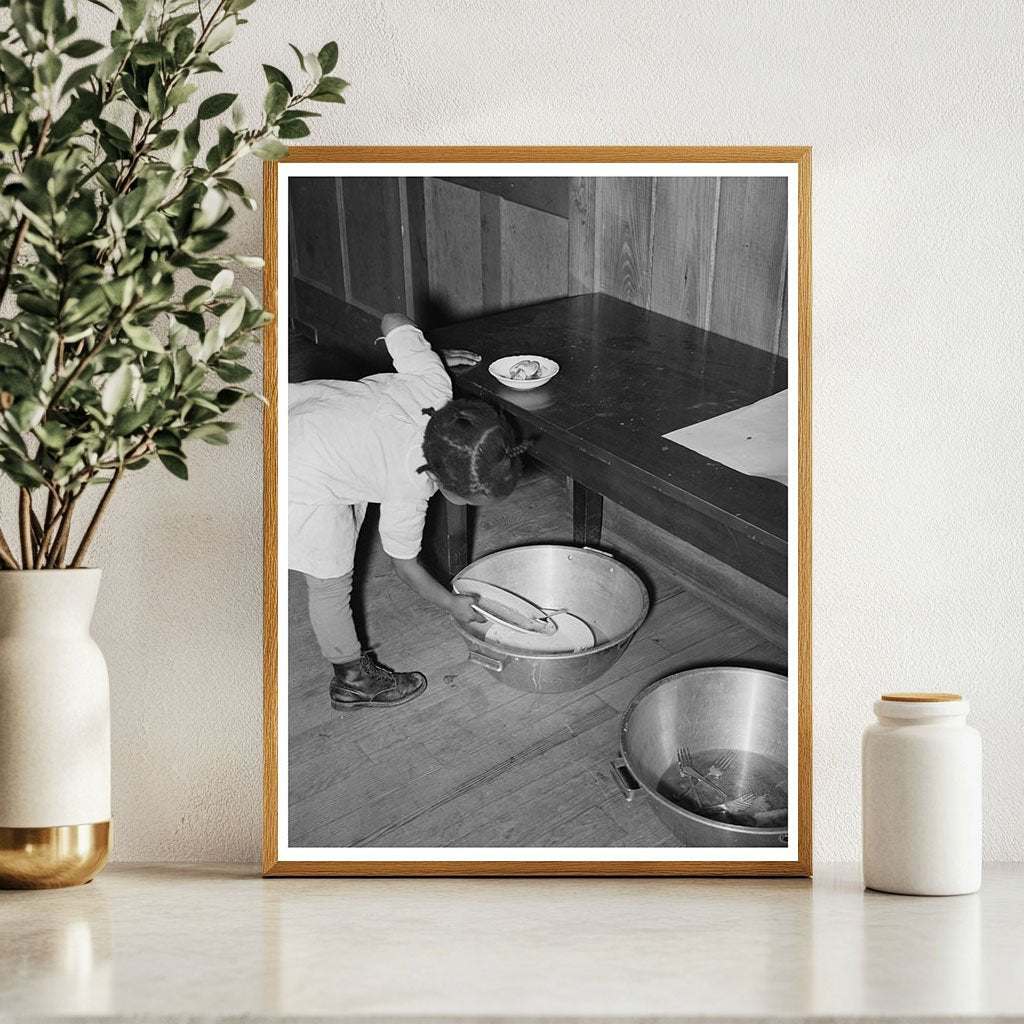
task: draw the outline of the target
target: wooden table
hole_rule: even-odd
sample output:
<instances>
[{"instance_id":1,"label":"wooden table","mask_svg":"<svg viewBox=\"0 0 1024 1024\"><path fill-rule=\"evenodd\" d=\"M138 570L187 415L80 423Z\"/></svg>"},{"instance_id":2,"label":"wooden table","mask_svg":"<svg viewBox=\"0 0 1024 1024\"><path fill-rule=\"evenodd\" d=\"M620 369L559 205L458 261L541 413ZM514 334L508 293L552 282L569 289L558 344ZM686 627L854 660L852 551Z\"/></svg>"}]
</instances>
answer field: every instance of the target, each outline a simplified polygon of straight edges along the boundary
<instances>
[{"instance_id":1,"label":"wooden table","mask_svg":"<svg viewBox=\"0 0 1024 1024\"><path fill-rule=\"evenodd\" d=\"M456 395L480 397L500 406L526 438L536 439L531 453L543 463L571 479L574 540L581 544L600 544L604 498L608 498L779 593L787 590L787 487L773 480L742 474L662 437L668 432L748 405L788 387L788 360L598 293L564 298L434 330L429 337L435 348L466 348L482 354L481 364L455 377ZM532 391L516 391L503 386L488 373L487 364L502 355L542 354L559 362L560 372L550 383ZM452 574L469 562L466 508L447 504L442 559Z\"/></svg>"}]
</instances>

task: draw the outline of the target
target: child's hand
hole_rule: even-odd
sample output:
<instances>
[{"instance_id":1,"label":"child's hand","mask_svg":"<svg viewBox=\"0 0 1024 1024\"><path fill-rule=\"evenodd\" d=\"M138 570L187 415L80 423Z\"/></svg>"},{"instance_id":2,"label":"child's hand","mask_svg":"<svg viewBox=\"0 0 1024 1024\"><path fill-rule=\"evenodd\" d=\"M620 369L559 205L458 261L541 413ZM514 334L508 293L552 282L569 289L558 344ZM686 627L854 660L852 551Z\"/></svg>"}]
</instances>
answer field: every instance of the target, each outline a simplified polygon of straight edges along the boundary
<instances>
[{"instance_id":1,"label":"child's hand","mask_svg":"<svg viewBox=\"0 0 1024 1024\"><path fill-rule=\"evenodd\" d=\"M475 622L487 621L473 607L473 598L467 595L456 595L452 594L448 611L456 620L465 625Z\"/></svg>"},{"instance_id":2,"label":"child's hand","mask_svg":"<svg viewBox=\"0 0 1024 1024\"><path fill-rule=\"evenodd\" d=\"M474 366L482 360L480 354L465 350L446 349L439 352L445 364L448 369L467 368Z\"/></svg>"}]
</instances>

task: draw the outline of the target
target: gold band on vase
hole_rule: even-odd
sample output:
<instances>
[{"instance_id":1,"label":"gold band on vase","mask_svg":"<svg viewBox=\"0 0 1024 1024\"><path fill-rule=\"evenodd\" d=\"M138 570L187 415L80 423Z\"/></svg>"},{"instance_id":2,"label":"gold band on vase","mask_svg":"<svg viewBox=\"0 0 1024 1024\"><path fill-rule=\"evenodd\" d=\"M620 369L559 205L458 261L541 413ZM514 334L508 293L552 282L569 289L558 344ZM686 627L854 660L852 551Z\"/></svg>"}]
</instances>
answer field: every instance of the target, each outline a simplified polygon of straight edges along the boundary
<instances>
[{"instance_id":1,"label":"gold band on vase","mask_svg":"<svg viewBox=\"0 0 1024 1024\"><path fill-rule=\"evenodd\" d=\"M87 824L44 827L0 827L0 889L36 889L66 887L84 884L97 875L109 858L111 824L110 820Z\"/></svg>"}]
</instances>

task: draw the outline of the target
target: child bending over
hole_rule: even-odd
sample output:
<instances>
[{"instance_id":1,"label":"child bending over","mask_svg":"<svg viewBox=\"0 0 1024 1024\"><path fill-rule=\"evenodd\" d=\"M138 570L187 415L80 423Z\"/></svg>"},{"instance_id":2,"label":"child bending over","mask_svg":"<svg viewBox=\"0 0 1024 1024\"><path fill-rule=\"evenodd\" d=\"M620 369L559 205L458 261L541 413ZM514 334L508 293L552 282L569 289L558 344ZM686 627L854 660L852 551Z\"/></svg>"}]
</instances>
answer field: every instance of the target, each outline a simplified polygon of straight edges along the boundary
<instances>
[{"instance_id":1,"label":"child bending over","mask_svg":"<svg viewBox=\"0 0 1024 1024\"><path fill-rule=\"evenodd\" d=\"M318 380L289 385L288 412L289 455L288 564L305 575L308 591L310 620L322 653L335 669L329 690L332 707L339 710L399 705L416 698L428 685L422 672L393 672L360 648L350 608L356 540L368 502L380 504L379 531L382 545L400 577L420 595L465 624L479 619L470 597L453 594L434 579L418 560L428 500L438 489L451 503L485 505L504 499L514 490L521 472L521 452L509 424L487 403L470 399L452 400L452 384L443 364L414 323L399 314L386 315L381 329L396 370L355 381ZM473 353L445 352L450 366L480 361Z\"/></svg>"}]
</instances>

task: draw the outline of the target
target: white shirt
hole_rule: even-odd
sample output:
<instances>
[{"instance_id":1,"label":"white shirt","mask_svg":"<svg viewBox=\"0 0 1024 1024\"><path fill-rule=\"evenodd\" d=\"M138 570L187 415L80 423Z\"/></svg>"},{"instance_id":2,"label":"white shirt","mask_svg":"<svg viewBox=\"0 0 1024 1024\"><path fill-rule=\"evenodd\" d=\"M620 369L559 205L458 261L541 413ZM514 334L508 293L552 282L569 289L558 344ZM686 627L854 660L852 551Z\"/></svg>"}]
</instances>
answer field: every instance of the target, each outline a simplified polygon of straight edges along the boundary
<instances>
[{"instance_id":1,"label":"white shirt","mask_svg":"<svg viewBox=\"0 0 1024 1024\"><path fill-rule=\"evenodd\" d=\"M289 455L289 566L322 579L349 573L363 506L369 502L380 503L380 536L385 551L394 558L411 559L419 554L428 499L438 489L428 475L416 471L423 463L422 440L428 417L422 410L442 408L452 397L451 382L440 358L435 354L418 328L405 324L392 330L384 339L397 372L374 375L355 382L323 380L289 385L288 410Z\"/></svg>"}]
</instances>

